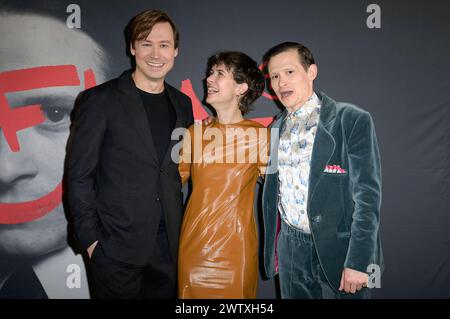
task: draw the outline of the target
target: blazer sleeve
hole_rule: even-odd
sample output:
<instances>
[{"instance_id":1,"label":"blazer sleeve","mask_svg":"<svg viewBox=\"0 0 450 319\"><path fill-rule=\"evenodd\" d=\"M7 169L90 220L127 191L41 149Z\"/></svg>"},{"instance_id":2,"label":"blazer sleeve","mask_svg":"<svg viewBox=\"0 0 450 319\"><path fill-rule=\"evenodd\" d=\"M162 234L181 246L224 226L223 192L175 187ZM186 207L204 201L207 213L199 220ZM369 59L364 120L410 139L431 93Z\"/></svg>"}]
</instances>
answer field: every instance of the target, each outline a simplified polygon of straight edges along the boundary
<instances>
[{"instance_id":1,"label":"blazer sleeve","mask_svg":"<svg viewBox=\"0 0 450 319\"><path fill-rule=\"evenodd\" d=\"M96 234L98 219L96 208L95 176L97 171L100 158L100 152L106 129L106 119L99 102L92 94L87 93L81 98L74 117L74 129L71 144L68 169L69 185L69 198L70 210L73 217L75 237L84 252L91 244L97 240Z\"/></svg>"},{"instance_id":2,"label":"blazer sleeve","mask_svg":"<svg viewBox=\"0 0 450 319\"><path fill-rule=\"evenodd\" d=\"M379 150L374 125L369 113L365 112L360 115L356 120L348 141L349 171L352 188L351 190L354 203L353 221L351 227L351 235L344 267L350 268L363 272L367 272L368 265L375 262L380 218L381 194L381 167Z\"/></svg>"}]
</instances>

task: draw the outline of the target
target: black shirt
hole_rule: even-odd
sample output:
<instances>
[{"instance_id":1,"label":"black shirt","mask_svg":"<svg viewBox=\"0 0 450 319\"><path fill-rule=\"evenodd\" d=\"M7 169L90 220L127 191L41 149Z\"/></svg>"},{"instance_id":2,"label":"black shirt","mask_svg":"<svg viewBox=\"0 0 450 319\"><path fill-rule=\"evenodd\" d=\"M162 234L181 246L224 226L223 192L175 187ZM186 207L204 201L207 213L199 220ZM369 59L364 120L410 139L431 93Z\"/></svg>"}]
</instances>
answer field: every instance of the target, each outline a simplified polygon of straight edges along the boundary
<instances>
[{"instance_id":1,"label":"black shirt","mask_svg":"<svg viewBox=\"0 0 450 319\"><path fill-rule=\"evenodd\" d=\"M171 139L171 134L175 126L176 118L176 114L165 89L162 93L154 94L143 91L139 89L139 90L148 119L155 147L158 154L159 162L162 163Z\"/></svg>"}]
</instances>

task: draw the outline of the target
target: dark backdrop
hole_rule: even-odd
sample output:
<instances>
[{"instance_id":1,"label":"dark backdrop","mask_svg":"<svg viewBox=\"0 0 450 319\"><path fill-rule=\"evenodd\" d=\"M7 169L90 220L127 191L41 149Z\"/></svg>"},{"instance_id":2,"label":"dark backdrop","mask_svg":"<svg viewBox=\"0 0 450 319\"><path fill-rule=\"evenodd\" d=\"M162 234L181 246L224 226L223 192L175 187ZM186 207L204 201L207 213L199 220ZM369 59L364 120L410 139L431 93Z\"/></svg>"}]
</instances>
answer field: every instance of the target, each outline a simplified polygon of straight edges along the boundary
<instances>
[{"instance_id":1,"label":"dark backdrop","mask_svg":"<svg viewBox=\"0 0 450 319\"><path fill-rule=\"evenodd\" d=\"M269 47L283 41L301 41L313 51L320 72L315 83L316 90L323 91L336 100L351 102L369 111L374 119L382 158L383 180L381 233L386 266L380 289L376 289L374 296L380 298L409 298L450 297L450 41L450 1L370 1L346 0L286 1L258 0L253 1L231 0L184 1L180 0L124 1L78 1L81 8L81 28L101 44L110 55L108 78L115 77L129 67L123 31L132 16L147 8L158 8L164 10L174 19L181 34L180 48L175 67L167 81L179 89L183 80L190 79L197 97L203 98L203 78L207 57L217 50L237 50L244 51L258 61ZM262 96L246 118L270 117L280 111L272 101ZM377 3L381 10L381 28L368 28L366 21L370 13L365 11L370 3ZM275 286L273 280L260 282L259 297L275 298ZM23 5L41 6L42 1L25 1ZM59 1L63 8L74 1ZM64 11L60 13L63 19L70 14Z\"/></svg>"}]
</instances>

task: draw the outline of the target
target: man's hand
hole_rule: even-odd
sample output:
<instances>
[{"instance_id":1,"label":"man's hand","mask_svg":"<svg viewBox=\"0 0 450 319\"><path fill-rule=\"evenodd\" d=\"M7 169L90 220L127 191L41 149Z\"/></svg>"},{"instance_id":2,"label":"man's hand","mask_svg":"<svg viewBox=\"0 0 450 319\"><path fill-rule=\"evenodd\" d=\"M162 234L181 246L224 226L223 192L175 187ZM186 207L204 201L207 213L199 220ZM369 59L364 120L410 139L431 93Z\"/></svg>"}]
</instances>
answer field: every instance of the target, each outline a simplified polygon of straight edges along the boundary
<instances>
[{"instance_id":1,"label":"man's hand","mask_svg":"<svg viewBox=\"0 0 450 319\"><path fill-rule=\"evenodd\" d=\"M361 272L348 268L344 268L341 279L339 290L340 291L344 290L346 293L350 293L354 294L356 291L360 291L362 288L367 286L369 277L367 273Z\"/></svg>"},{"instance_id":2,"label":"man's hand","mask_svg":"<svg viewBox=\"0 0 450 319\"><path fill-rule=\"evenodd\" d=\"M202 120L195 120L195 123L196 125L201 124L199 125L203 124L204 126L208 125L216 119L215 117L211 116L208 117Z\"/></svg>"},{"instance_id":3,"label":"man's hand","mask_svg":"<svg viewBox=\"0 0 450 319\"><path fill-rule=\"evenodd\" d=\"M90 259L95 248L98 243L98 240L96 241L87 248L87 252Z\"/></svg>"}]
</instances>

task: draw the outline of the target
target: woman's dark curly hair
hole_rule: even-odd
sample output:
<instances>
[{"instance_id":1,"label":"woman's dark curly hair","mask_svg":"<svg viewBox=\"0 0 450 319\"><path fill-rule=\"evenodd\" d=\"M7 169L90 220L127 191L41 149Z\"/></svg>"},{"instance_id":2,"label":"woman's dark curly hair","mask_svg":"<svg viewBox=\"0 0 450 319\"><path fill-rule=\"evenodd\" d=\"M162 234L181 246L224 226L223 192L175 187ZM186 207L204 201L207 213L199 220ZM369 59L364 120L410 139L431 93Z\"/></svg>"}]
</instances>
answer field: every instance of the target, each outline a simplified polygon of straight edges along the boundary
<instances>
[{"instance_id":1,"label":"woman's dark curly hair","mask_svg":"<svg viewBox=\"0 0 450 319\"><path fill-rule=\"evenodd\" d=\"M220 51L208 58L206 74L206 77L208 77L213 66L223 64L229 72L230 70L234 80L239 84L245 83L248 85L248 89L241 97L239 101L239 108L243 115L250 111L250 106L257 98L261 96L265 86L265 82L263 72L258 68L258 64L254 60L244 53L236 51Z\"/></svg>"}]
</instances>

